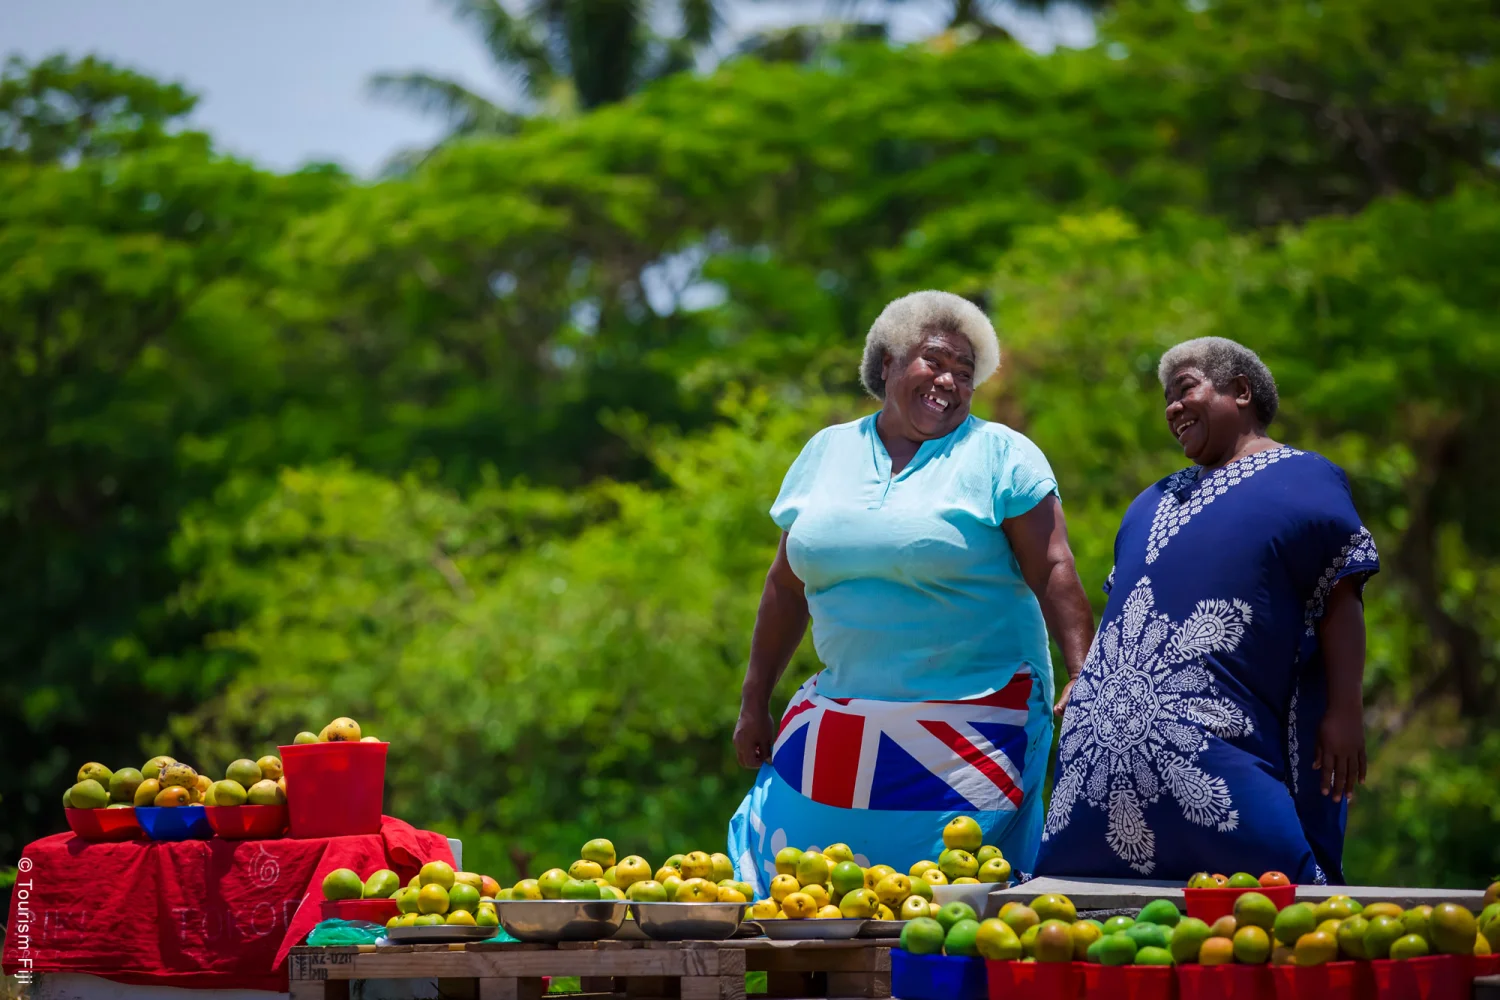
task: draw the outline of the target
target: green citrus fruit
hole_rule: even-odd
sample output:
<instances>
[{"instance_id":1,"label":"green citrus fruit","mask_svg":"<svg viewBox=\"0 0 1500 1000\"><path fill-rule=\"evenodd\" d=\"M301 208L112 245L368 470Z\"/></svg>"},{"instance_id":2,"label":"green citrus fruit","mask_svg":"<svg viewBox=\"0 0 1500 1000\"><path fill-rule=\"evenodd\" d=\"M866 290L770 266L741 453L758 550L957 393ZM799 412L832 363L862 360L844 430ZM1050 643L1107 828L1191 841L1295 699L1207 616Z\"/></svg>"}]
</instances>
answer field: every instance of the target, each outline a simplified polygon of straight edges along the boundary
<instances>
[{"instance_id":1,"label":"green citrus fruit","mask_svg":"<svg viewBox=\"0 0 1500 1000\"><path fill-rule=\"evenodd\" d=\"M1142 965L1169 966L1174 964L1171 953L1165 948L1150 946L1138 949L1133 964Z\"/></svg>"},{"instance_id":2,"label":"green citrus fruit","mask_svg":"<svg viewBox=\"0 0 1500 1000\"><path fill-rule=\"evenodd\" d=\"M358 876L352 869L340 868L329 872L323 881L322 888L324 898L328 900L348 900L361 898L363 885Z\"/></svg>"},{"instance_id":3,"label":"green citrus fruit","mask_svg":"<svg viewBox=\"0 0 1500 1000\"><path fill-rule=\"evenodd\" d=\"M1340 922L1334 934L1341 951L1346 958L1353 960L1364 960L1368 958L1365 948L1364 937L1368 930L1368 919L1362 914L1356 914ZM1376 916L1385 916L1383 913Z\"/></svg>"},{"instance_id":4,"label":"green citrus fruit","mask_svg":"<svg viewBox=\"0 0 1500 1000\"><path fill-rule=\"evenodd\" d=\"M937 918L947 933L956 923L965 920L977 922L977 915L970 905L961 901L953 901L941 907Z\"/></svg>"},{"instance_id":5,"label":"green citrus fruit","mask_svg":"<svg viewBox=\"0 0 1500 1000\"><path fill-rule=\"evenodd\" d=\"M1133 964L1138 947L1124 931L1105 935L1100 941L1098 947L1099 964L1110 966L1120 966Z\"/></svg>"},{"instance_id":6,"label":"green citrus fruit","mask_svg":"<svg viewBox=\"0 0 1500 1000\"><path fill-rule=\"evenodd\" d=\"M980 956L986 959L998 961L1010 961L1022 958L1022 950L1019 938L1010 926L994 917L980 922L975 938L975 946Z\"/></svg>"},{"instance_id":7,"label":"green citrus fruit","mask_svg":"<svg viewBox=\"0 0 1500 1000\"><path fill-rule=\"evenodd\" d=\"M936 920L929 918L916 918L907 922L900 935L900 947L912 955L936 955L941 953L946 935L944 928Z\"/></svg>"},{"instance_id":8,"label":"green citrus fruit","mask_svg":"<svg viewBox=\"0 0 1500 1000\"><path fill-rule=\"evenodd\" d=\"M1269 898L1258 892L1248 892L1238 897L1234 904L1234 914L1238 927L1242 929L1247 926L1256 926L1268 932L1274 927L1277 914L1276 907Z\"/></svg>"},{"instance_id":9,"label":"green citrus fruit","mask_svg":"<svg viewBox=\"0 0 1500 1000\"><path fill-rule=\"evenodd\" d=\"M1176 906L1172 901L1164 899L1158 899L1152 901L1141 909L1136 919L1141 923L1148 923L1171 927L1175 927L1181 919L1181 914Z\"/></svg>"},{"instance_id":10,"label":"green citrus fruit","mask_svg":"<svg viewBox=\"0 0 1500 1000\"><path fill-rule=\"evenodd\" d=\"M1315 930L1317 923L1314 907L1310 903L1302 902L1287 906L1276 914L1272 928L1274 938L1285 945L1294 946L1299 938Z\"/></svg>"},{"instance_id":11,"label":"green citrus fruit","mask_svg":"<svg viewBox=\"0 0 1500 1000\"><path fill-rule=\"evenodd\" d=\"M1367 921L1368 925L1363 936L1364 950L1368 959L1384 959L1388 957L1392 944L1407 933L1401 921L1381 915Z\"/></svg>"},{"instance_id":12,"label":"green citrus fruit","mask_svg":"<svg viewBox=\"0 0 1500 1000\"><path fill-rule=\"evenodd\" d=\"M1174 929L1169 946L1169 951L1176 962L1180 964L1196 963L1202 945L1210 936L1210 929L1207 923L1197 918L1183 917Z\"/></svg>"},{"instance_id":13,"label":"green citrus fruit","mask_svg":"<svg viewBox=\"0 0 1500 1000\"><path fill-rule=\"evenodd\" d=\"M1408 934L1397 939L1390 947L1389 957L1394 960L1403 960L1427 956L1431 952L1427 941L1421 936L1414 934Z\"/></svg>"},{"instance_id":14,"label":"green citrus fruit","mask_svg":"<svg viewBox=\"0 0 1500 1000\"><path fill-rule=\"evenodd\" d=\"M1434 906L1429 919L1429 939L1435 953L1454 955L1472 955L1478 928L1474 914L1463 906L1449 902Z\"/></svg>"},{"instance_id":15,"label":"green citrus fruit","mask_svg":"<svg viewBox=\"0 0 1500 1000\"><path fill-rule=\"evenodd\" d=\"M1335 960L1338 954L1338 943L1335 937L1324 932L1315 931L1304 935L1297 941L1294 950L1295 965L1302 966L1320 965Z\"/></svg>"},{"instance_id":16,"label":"green citrus fruit","mask_svg":"<svg viewBox=\"0 0 1500 1000\"><path fill-rule=\"evenodd\" d=\"M425 915L444 914L449 910L449 898L447 889L437 883L429 883L421 887L418 891L417 903L419 912Z\"/></svg>"},{"instance_id":17,"label":"green citrus fruit","mask_svg":"<svg viewBox=\"0 0 1500 1000\"><path fill-rule=\"evenodd\" d=\"M1107 934L1111 934L1125 931L1134 925L1136 921L1128 916L1120 915L1105 919L1103 926L1103 931Z\"/></svg>"},{"instance_id":18,"label":"green citrus fruit","mask_svg":"<svg viewBox=\"0 0 1500 1000\"><path fill-rule=\"evenodd\" d=\"M1269 933L1259 925L1242 926L1236 931L1233 941L1233 952L1236 961L1245 964L1263 964L1269 960L1272 947Z\"/></svg>"},{"instance_id":19,"label":"green citrus fruit","mask_svg":"<svg viewBox=\"0 0 1500 1000\"><path fill-rule=\"evenodd\" d=\"M944 953L949 956L974 957L978 956L977 937L980 924L974 919L962 919L955 923L947 930L944 941Z\"/></svg>"}]
</instances>

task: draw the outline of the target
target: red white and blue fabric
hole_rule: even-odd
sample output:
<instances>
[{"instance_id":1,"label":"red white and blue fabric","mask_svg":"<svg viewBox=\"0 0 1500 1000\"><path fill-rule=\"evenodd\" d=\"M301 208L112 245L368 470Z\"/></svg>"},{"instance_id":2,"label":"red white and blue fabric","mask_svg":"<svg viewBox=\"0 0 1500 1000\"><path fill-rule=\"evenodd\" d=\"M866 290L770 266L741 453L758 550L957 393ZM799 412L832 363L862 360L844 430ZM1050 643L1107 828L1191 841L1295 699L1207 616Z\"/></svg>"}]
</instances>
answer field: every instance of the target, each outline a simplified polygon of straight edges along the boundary
<instances>
[{"instance_id":1,"label":"red white and blue fabric","mask_svg":"<svg viewBox=\"0 0 1500 1000\"><path fill-rule=\"evenodd\" d=\"M805 849L847 842L862 864L888 864L904 872L918 860L935 858L942 848L941 828L957 814L972 815L1018 871L1031 864L1037 845L1030 817L1040 809L1039 791L1051 738L1050 692L1024 668L995 693L973 700L906 702L820 696L815 675L790 699L771 758L730 824L730 849L740 876L766 890L775 872L774 855L787 845Z\"/></svg>"}]
</instances>

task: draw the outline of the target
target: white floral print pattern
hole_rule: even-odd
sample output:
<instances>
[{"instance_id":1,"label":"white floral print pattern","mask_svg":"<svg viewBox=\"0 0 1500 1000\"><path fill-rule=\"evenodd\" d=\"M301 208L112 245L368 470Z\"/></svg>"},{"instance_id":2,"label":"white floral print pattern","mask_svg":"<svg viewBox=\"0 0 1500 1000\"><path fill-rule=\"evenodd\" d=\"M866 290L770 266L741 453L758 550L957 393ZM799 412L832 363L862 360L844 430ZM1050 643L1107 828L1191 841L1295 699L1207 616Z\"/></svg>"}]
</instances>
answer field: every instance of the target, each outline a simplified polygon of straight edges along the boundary
<instances>
[{"instance_id":1,"label":"white floral print pattern","mask_svg":"<svg viewBox=\"0 0 1500 1000\"><path fill-rule=\"evenodd\" d=\"M1060 771L1043 832L1044 841L1066 828L1079 799L1108 813L1106 840L1114 853L1142 875L1155 869L1155 836L1145 818L1145 808L1169 794L1190 822L1224 832L1236 829L1239 817L1224 779L1201 770L1196 763L1211 734L1224 738L1247 736L1254 731L1252 720L1232 702L1221 696L1204 659L1210 653L1235 650L1251 621L1251 606L1240 600L1203 600L1180 625L1155 610L1150 578L1142 577L1128 596L1121 615L1098 634L1065 712L1058 763Z\"/></svg>"},{"instance_id":2,"label":"white floral print pattern","mask_svg":"<svg viewBox=\"0 0 1500 1000\"><path fill-rule=\"evenodd\" d=\"M1179 493L1199 480L1200 470L1196 467L1183 470L1169 477L1153 518L1146 555L1146 564L1154 563L1171 538L1177 535L1194 516L1231 488L1252 477L1258 472L1285 459L1306 453L1283 445L1250 455L1215 470L1185 500L1179 497Z\"/></svg>"},{"instance_id":3,"label":"white floral print pattern","mask_svg":"<svg viewBox=\"0 0 1500 1000\"><path fill-rule=\"evenodd\" d=\"M1367 566L1373 570L1379 564L1378 555L1372 534L1362 525L1352 536L1320 578L1313 594L1307 603L1305 617L1306 635L1310 637L1316 635L1316 628L1324 613L1327 598L1341 575L1346 566Z\"/></svg>"},{"instance_id":4,"label":"white floral print pattern","mask_svg":"<svg viewBox=\"0 0 1500 1000\"><path fill-rule=\"evenodd\" d=\"M1288 782L1289 788L1293 795L1297 794L1299 789L1300 747L1297 725L1298 693L1294 685L1291 697L1287 720Z\"/></svg>"}]
</instances>

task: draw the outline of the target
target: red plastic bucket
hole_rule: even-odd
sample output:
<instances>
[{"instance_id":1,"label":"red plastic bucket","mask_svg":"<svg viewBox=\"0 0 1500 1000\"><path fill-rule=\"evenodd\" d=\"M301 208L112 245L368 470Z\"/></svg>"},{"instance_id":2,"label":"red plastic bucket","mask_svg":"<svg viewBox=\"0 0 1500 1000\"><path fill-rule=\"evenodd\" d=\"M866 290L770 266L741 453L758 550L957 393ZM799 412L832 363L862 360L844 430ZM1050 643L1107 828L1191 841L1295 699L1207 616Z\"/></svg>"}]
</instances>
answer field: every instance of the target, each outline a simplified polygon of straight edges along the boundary
<instances>
[{"instance_id":1,"label":"red plastic bucket","mask_svg":"<svg viewBox=\"0 0 1500 1000\"><path fill-rule=\"evenodd\" d=\"M1178 994L1176 971L1172 966L1105 966L1091 963L1083 966L1084 996L1087 1000L1175 1000Z\"/></svg>"},{"instance_id":2,"label":"red plastic bucket","mask_svg":"<svg viewBox=\"0 0 1500 1000\"><path fill-rule=\"evenodd\" d=\"M1253 892L1258 892L1267 897L1276 907L1278 911L1296 902L1296 885L1252 888L1248 887L1185 888L1183 892L1187 915L1211 923L1223 916L1232 915L1235 901L1242 895Z\"/></svg>"},{"instance_id":3,"label":"red plastic bucket","mask_svg":"<svg viewBox=\"0 0 1500 1000\"><path fill-rule=\"evenodd\" d=\"M287 792L290 834L293 838L316 838L380 833L383 807L383 790L388 742L325 742L280 747Z\"/></svg>"},{"instance_id":4,"label":"red plastic bucket","mask_svg":"<svg viewBox=\"0 0 1500 1000\"><path fill-rule=\"evenodd\" d=\"M1441 955L1402 960L1375 960L1370 962L1375 984L1374 996L1379 1000L1469 1000L1472 986L1471 967L1473 957Z\"/></svg>"},{"instance_id":5,"label":"red plastic bucket","mask_svg":"<svg viewBox=\"0 0 1500 1000\"><path fill-rule=\"evenodd\" d=\"M108 809L77 809L69 807L64 810L69 827L80 839L91 842L115 842L145 838L145 833L136 816L134 808Z\"/></svg>"},{"instance_id":6,"label":"red plastic bucket","mask_svg":"<svg viewBox=\"0 0 1500 1000\"><path fill-rule=\"evenodd\" d=\"M287 826L287 807L283 805L244 805L240 806L206 806L207 818L216 835L224 839L234 840L279 838Z\"/></svg>"},{"instance_id":7,"label":"red plastic bucket","mask_svg":"<svg viewBox=\"0 0 1500 1000\"><path fill-rule=\"evenodd\" d=\"M1373 979L1367 962L1341 961L1305 967L1292 965L1274 966L1272 971L1276 1000L1364 1000L1374 994Z\"/></svg>"},{"instance_id":8,"label":"red plastic bucket","mask_svg":"<svg viewBox=\"0 0 1500 1000\"><path fill-rule=\"evenodd\" d=\"M349 921L359 920L384 925L393 917L399 914L398 903L392 898L377 898L375 899L341 900L323 900L321 906L321 919L339 919Z\"/></svg>"},{"instance_id":9,"label":"red plastic bucket","mask_svg":"<svg viewBox=\"0 0 1500 1000\"><path fill-rule=\"evenodd\" d=\"M1082 963L1048 963L986 960L989 1000L1013 1000L1020 995L1029 1000L1078 1000L1082 995L1083 984Z\"/></svg>"},{"instance_id":10,"label":"red plastic bucket","mask_svg":"<svg viewBox=\"0 0 1500 1000\"><path fill-rule=\"evenodd\" d=\"M1217 966L1185 965L1176 967L1180 1000L1268 1000L1275 994L1270 966L1258 964L1226 964Z\"/></svg>"},{"instance_id":11,"label":"red plastic bucket","mask_svg":"<svg viewBox=\"0 0 1500 1000\"><path fill-rule=\"evenodd\" d=\"M1493 954L1485 956L1474 956L1470 963L1471 977L1483 977L1500 975L1500 954Z\"/></svg>"}]
</instances>

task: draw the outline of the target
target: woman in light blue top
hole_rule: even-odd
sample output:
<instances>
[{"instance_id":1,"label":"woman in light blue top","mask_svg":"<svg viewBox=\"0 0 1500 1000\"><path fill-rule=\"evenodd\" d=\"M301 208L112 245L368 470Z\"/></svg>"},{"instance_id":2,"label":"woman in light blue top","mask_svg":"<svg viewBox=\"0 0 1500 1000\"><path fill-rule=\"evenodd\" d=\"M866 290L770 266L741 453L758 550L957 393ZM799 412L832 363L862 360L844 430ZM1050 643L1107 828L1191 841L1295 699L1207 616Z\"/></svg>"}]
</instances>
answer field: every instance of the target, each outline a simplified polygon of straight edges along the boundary
<instances>
[{"instance_id":1,"label":"woman in light blue top","mask_svg":"<svg viewBox=\"0 0 1500 1000\"><path fill-rule=\"evenodd\" d=\"M972 390L998 369L999 347L993 328L978 307L957 296L929 290L897 299L882 312L867 337L861 382L883 405L877 414L819 431L790 468L770 514L784 533L761 598L734 740L741 764L761 769L755 785L731 823L730 843L741 877L765 890L780 850L849 843L863 864L889 864L902 871L941 852L943 827L958 815L975 819L985 844L997 844L1015 869L1031 870L1043 822L1039 794L1051 741L1053 703L1049 629L1076 678L1093 636L1092 614L1074 566L1055 479L1043 453L1022 434L970 415ZM770 695L804 634L810 617L822 670L798 689L777 729L769 713Z\"/></svg>"}]
</instances>

